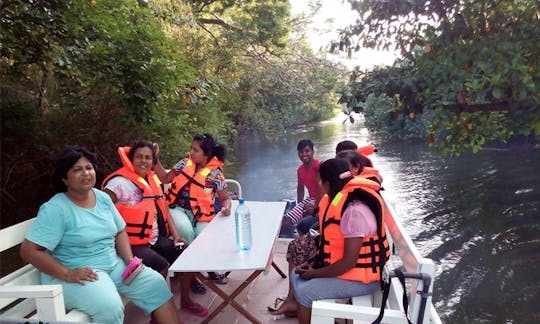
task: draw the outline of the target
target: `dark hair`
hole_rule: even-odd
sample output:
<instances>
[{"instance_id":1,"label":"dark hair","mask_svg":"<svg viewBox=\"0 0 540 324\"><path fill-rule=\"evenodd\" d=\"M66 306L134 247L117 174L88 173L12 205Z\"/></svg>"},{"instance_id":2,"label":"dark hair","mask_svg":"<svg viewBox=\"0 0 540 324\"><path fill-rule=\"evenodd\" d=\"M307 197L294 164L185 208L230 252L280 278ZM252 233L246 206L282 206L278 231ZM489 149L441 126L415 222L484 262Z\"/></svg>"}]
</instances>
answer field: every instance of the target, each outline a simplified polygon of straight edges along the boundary
<instances>
[{"instance_id":1,"label":"dark hair","mask_svg":"<svg viewBox=\"0 0 540 324\"><path fill-rule=\"evenodd\" d=\"M195 136L193 140L198 141L200 146L203 151L204 155L208 156L210 160L210 158L215 157L222 162L225 162L226 150L224 145L214 140L210 134L204 133L203 135L199 134Z\"/></svg>"},{"instance_id":2,"label":"dark hair","mask_svg":"<svg viewBox=\"0 0 540 324\"><path fill-rule=\"evenodd\" d=\"M303 139L299 141L297 145L297 151L300 151L306 147L310 147L313 151L314 146L313 142L311 140L307 139Z\"/></svg>"},{"instance_id":3,"label":"dark hair","mask_svg":"<svg viewBox=\"0 0 540 324\"><path fill-rule=\"evenodd\" d=\"M370 161L364 156L353 150L341 150L343 151L339 151L336 155L336 158L343 159L347 160L352 166L358 168L358 172L361 173L363 169Z\"/></svg>"},{"instance_id":4,"label":"dark hair","mask_svg":"<svg viewBox=\"0 0 540 324\"><path fill-rule=\"evenodd\" d=\"M67 173L72 167L80 158L85 157L91 162L95 170L97 170L97 165L96 154L89 151L85 148L75 145L67 148L61 153L56 162L52 180L55 192L66 192L67 188L64 183L62 179L67 179Z\"/></svg>"},{"instance_id":5,"label":"dark hair","mask_svg":"<svg viewBox=\"0 0 540 324\"><path fill-rule=\"evenodd\" d=\"M338 159L334 158L325 161L321 163L319 171L321 180L323 182L328 182L330 186L330 190L329 195L332 198L339 192L352 177L352 176L347 177L343 179L340 178L340 175L348 171L350 171L348 162L342 159Z\"/></svg>"},{"instance_id":6,"label":"dark hair","mask_svg":"<svg viewBox=\"0 0 540 324\"><path fill-rule=\"evenodd\" d=\"M337 155L340 151L349 150L355 150L358 148L356 144L352 141L348 140L344 140L344 141L339 142L336 147L336 153Z\"/></svg>"},{"instance_id":7,"label":"dark hair","mask_svg":"<svg viewBox=\"0 0 540 324\"><path fill-rule=\"evenodd\" d=\"M147 147L151 149L152 153L153 160L153 164L156 164L157 161L156 161L154 148L153 143L143 140L137 140L131 147L131 148L127 156L129 160L133 162L135 152L138 148Z\"/></svg>"},{"instance_id":8,"label":"dark hair","mask_svg":"<svg viewBox=\"0 0 540 324\"><path fill-rule=\"evenodd\" d=\"M363 167L373 167L373 163L370 162L372 161L363 155L355 151L351 150L344 150L336 153L336 158L341 159L346 159L350 162L352 166L359 167L359 172L362 172Z\"/></svg>"}]
</instances>

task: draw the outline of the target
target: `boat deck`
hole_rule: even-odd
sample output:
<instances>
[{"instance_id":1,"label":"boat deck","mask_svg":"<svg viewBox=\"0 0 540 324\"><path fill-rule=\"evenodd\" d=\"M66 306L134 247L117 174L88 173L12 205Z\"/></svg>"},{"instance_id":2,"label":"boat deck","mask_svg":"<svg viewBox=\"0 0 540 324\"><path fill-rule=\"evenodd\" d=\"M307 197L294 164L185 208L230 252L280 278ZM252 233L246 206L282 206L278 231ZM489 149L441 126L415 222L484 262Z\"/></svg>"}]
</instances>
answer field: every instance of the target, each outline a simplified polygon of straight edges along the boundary
<instances>
[{"instance_id":1,"label":"boat deck","mask_svg":"<svg viewBox=\"0 0 540 324\"><path fill-rule=\"evenodd\" d=\"M235 300L241 304L253 314L263 323L271 323L282 324L297 323L297 318L289 318L282 316L276 317L270 314L267 309L267 305L273 305L276 297L280 297L284 298L287 294L288 286L288 279L283 279L272 267L268 272L262 274L239 295ZM210 322L214 323L239 324L250 323L244 316L239 313L232 307L228 305ZM288 274L288 266L286 260L286 256L287 246L290 239L277 239L274 251L274 261L284 273ZM130 324L149 324L150 317L144 315L144 312L131 303L126 306L126 312L125 323ZM208 308L213 311L223 300L208 288L206 295L199 295L193 294L192 297L195 301ZM228 293L232 292L251 272L246 271L230 272L228 284L218 286ZM174 296L175 304L179 307L180 299L180 286L179 281L175 277L171 282L171 286ZM183 321L188 324L201 322L201 318L184 312L181 315Z\"/></svg>"}]
</instances>

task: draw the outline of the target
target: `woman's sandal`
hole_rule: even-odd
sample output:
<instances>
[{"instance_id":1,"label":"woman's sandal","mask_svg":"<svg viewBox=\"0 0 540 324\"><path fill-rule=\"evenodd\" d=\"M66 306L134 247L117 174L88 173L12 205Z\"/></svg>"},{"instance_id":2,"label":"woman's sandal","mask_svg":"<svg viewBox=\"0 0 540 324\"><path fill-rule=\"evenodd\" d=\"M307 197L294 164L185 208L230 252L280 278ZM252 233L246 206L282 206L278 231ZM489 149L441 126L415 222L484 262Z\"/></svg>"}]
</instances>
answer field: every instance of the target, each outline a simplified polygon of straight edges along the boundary
<instances>
[{"instance_id":1,"label":"woman's sandal","mask_svg":"<svg viewBox=\"0 0 540 324\"><path fill-rule=\"evenodd\" d=\"M181 306L181 310L189 313L199 317L204 317L208 315L209 311L206 307L203 306L198 303L194 303L193 305L189 306Z\"/></svg>"},{"instance_id":2,"label":"woman's sandal","mask_svg":"<svg viewBox=\"0 0 540 324\"><path fill-rule=\"evenodd\" d=\"M273 312L278 310L281 306L284 303L285 299L278 297L277 297L274 302L274 305L272 306L267 306L268 311ZM292 311L294 312L285 312L283 315L283 316L291 318L293 318L297 316L296 312Z\"/></svg>"},{"instance_id":3,"label":"woman's sandal","mask_svg":"<svg viewBox=\"0 0 540 324\"><path fill-rule=\"evenodd\" d=\"M213 272L210 272L208 278L208 279L213 281L214 283L224 285L228 283L229 281L229 280L225 274L221 274Z\"/></svg>"},{"instance_id":4,"label":"woman's sandal","mask_svg":"<svg viewBox=\"0 0 540 324\"><path fill-rule=\"evenodd\" d=\"M277 297L274 302L274 305L272 306L267 306L267 309L272 312L278 310L285 300L285 299L278 297Z\"/></svg>"},{"instance_id":5,"label":"woman's sandal","mask_svg":"<svg viewBox=\"0 0 540 324\"><path fill-rule=\"evenodd\" d=\"M191 288L190 289L193 294L203 295L206 294L207 291L203 284L197 281L197 282L191 284Z\"/></svg>"}]
</instances>

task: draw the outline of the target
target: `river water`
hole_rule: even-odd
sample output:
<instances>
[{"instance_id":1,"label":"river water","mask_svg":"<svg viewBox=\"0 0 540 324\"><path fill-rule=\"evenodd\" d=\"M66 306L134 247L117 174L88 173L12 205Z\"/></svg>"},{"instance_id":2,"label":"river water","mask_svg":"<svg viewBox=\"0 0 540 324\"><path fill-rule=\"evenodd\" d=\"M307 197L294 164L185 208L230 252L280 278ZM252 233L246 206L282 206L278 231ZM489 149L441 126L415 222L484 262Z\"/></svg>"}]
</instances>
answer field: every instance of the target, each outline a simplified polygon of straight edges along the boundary
<instances>
[{"instance_id":1,"label":"river water","mask_svg":"<svg viewBox=\"0 0 540 324\"><path fill-rule=\"evenodd\" d=\"M253 143L244 143L231 153L231 161L226 167L226 177L238 179L242 185L244 198L252 200L269 200L296 199L296 169L300 163L296 151L296 143L303 138L312 139L315 144L315 156L321 160L333 157L337 143L347 138L361 146L372 142L379 151L370 157L384 178L383 185L407 230L423 256L433 259L436 265L436 277L433 301L444 323L540 323L540 151L520 148L509 149L484 150L476 154L464 154L457 158L445 158L435 154L424 144L383 144L366 130L361 123L343 123L344 116L292 130L277 144L271 146Z\"/></svg>"}]
</instances>

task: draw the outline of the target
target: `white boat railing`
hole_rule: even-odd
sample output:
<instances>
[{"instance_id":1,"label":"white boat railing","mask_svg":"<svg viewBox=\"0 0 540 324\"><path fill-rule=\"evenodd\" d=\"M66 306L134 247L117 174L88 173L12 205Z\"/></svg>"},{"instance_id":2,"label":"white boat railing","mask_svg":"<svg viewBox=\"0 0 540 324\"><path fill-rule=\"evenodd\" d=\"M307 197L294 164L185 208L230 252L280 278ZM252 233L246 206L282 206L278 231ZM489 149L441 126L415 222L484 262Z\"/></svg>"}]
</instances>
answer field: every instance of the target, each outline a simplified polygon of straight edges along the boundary
<instances>
[{"instance_id":1,"label":"white boat railing","mask_svg":"<svg viewBox=\"0 0 540 324\"><path fill-rule=\"evenodd\" d=\"M392 255L389 263L390 267L399 267L402 263L405 273L425 280L406 279L409 302L408 314L412 323L419 324L442 324L439 316L432 304L432 296L435 268L433 261L422 257L400 221L397 212L391 204L391 200L383 190L381 194L385 201L389 211L389 216L386 220L386 233L388 237ZM380 291L371 296L360 296L352 298L352 305L338 303L334 300L317 301L313 303L311 324L323 324L333 323L336 318L352 319L356 323L370 323L376 319L380 310L382 295ZM397 277L390 279L390 291L382 323L407 323L402 303L403 289ZM424 288L424 281L428 284Z\"/></svg>"}]
</instances>

